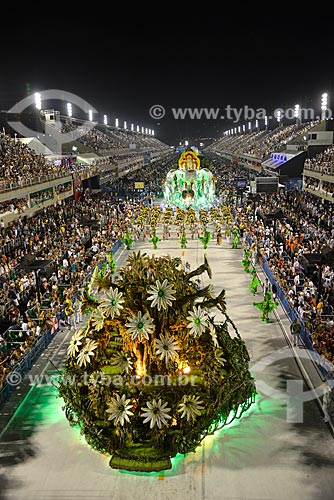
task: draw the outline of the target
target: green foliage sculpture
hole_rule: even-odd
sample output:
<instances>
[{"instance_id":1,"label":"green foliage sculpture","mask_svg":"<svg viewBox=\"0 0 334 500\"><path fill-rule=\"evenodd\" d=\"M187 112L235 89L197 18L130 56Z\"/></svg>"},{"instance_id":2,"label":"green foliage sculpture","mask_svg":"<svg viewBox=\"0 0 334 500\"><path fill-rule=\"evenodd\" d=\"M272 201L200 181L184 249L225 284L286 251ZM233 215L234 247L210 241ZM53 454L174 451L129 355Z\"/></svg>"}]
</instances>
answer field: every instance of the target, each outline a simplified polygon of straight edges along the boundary
<instances>
[{"instance_id":1,"label":"green foliage sculpture","mask_svg":"<svg viewBox=\"0 0 334 500\"><path fill-rule=\"evenodd\" d=\"M59 388L59 395L63 398L65 414L72 425L79 425L86 440L93 448L111 457L110 467L138 471L156 471L171 468L171 457L195 451L205 437L223 427L229 419L237 418L254 402L255 386L248 368L249 358L247 350L233 322L226 313L225 291L214 297L211 284L201 288L193 278L206 272L211 279L211 270L205 255L203 265L188 273L183 270L179 259L168 257L152 257L138 252L129 256L126 264L112 281L98 279L97 272L90 289L92 295L97 287L101 295L93 300L91 294L83 304L90 315L85 329L75 332L68 346L68 354ZM213 320L218 311L224 319L218 323Z\"/></svg>"}]
</instances>

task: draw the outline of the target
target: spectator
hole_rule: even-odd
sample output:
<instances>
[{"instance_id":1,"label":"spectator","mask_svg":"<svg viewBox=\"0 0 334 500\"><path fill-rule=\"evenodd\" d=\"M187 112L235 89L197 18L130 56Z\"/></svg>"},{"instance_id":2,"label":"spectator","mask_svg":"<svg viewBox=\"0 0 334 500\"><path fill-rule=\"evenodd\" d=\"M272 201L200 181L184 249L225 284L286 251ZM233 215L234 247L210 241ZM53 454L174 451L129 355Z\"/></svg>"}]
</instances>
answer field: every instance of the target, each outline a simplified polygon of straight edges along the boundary
<instances>
[{"instance_id":1,"label":"spectator","mask_svg":"<svg viewBox=\"0 0 334 500\"><path fill-rule=\"evenodd\" d=\"M294 317L294 319L290 325L290 331L293 337L293 345L296 346L294 347L299 346L300 340L301 329L301 325L298 320L297 317Z\"/></svg>"}]
</instances>

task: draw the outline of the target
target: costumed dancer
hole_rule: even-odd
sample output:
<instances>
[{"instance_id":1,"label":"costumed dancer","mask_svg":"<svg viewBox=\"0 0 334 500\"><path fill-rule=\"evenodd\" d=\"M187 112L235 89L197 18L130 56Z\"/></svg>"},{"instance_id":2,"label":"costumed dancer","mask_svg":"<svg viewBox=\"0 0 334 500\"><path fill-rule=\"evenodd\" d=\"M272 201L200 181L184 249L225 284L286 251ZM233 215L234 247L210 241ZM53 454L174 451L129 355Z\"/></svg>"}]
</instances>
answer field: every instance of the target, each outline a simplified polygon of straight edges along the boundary
<instances>
[{"instance_id":1,"label":"costumed dancer","mask_svg":"<svg viewBox=\"0 0 334 500\"><path fill-rule=\"evenodd\" d=\"M262 311L261 320L267 323L269 323L270 322L269 317L269 313L271 312L278 307L279 303L275 301L272 300L272 296L271 292L266 292L263 301L259 302L253 302L253 305L257 308Z\"/></svg>"},{"instance_id":2,"label":"costumed dancer","mask_svg":"<svg viewBox=\"0 0 334 500\"><path fill-rule=\"evenodd\" d=\"M203 248L206 249L208 248L208 243L210 242L211 238L211 233L209 231L205 230L203 236L199 236L199 239L203 245Z\"/></svg>"},{"instance_id":3,"label":"costumed dancer","mask_svg":"<svg viewBox=\"0 0 334 500\"><path fill-rule=\"evenodd\" d=\"M239 236L238 229L236 228L234 228L232 232L233 236L232 249L236 249L238 248Z\"/></svg>"},{"instance_id":4,"label":"costumed dancer","mask_svg":"<svg viewBox=\"0 0 334 500\"><path fill-rule=\"evenodd\" d=\"M123 237L121 238L121 242L125 245L127 250L130 250L134 241L133 237L132 239L129 232L127 232L125 237Z\"/></svg>"},{"instance_id":5,"label":"costumed dancer","mask_svg":"<svg viewBox=\"0 0 334 500\"><path fill-rule=\"evenodd\" d=\"M244 249L244 256L242 260L242 265L244 269L244 271L248 273L250 272L249 268L251 264L251 258L250 260L251 251L248 249Z\"/></svg>"},{"instance_id":6,"label":"costumed dancer","mask_svg":"<svg viewBox=\"0 0 334 500\"><path fill-rule=\"evenodd\" d=\"M148 241L152 243L153 243L153 248L156 249L157 249L157 243L161 241L161 239L160 238L156 236L156 232L155 228L152 232L152 236L150 240Z\"/></svg>"},{"instance_id":7,"label":"costumed dancer","mask_svg":"<svg viewBox=\"0 0 334 500\"><path fill-rule=\"evenodd\" d=\"M181 247L182 249L186 249L187 247L187 242L185 230L183 230L182 233L180 240Z\"/></svg>"},{"instance_id":8,"label":"costumed dancer","mask_svg":"<svg viewBox=\"0 0 334 500\"><path fill-rule=\"evenodd\" d=\"M253 269L250 271L252 276L251 281L248 286L254 296L257 292L257 287L261 285L261 280L258 278L257 273L255 269Z\"/></svg>"}]
</instances>

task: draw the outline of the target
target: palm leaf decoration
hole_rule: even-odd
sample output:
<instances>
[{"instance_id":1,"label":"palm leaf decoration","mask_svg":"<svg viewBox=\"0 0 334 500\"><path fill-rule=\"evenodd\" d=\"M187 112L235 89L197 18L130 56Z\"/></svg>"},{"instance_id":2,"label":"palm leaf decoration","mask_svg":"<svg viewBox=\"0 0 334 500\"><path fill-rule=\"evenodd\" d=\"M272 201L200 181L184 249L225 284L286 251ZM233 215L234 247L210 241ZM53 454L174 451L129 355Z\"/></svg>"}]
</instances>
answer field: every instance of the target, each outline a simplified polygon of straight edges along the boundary
<instances>
[{"instance_id":1,"label":"palm leaf decoration","mask_svg":"<svg viewBox=\"0 0 334 500\"><path fill-rule=\"evenodd\" d=\"M201 304L203 308L210 308L217 307L223 312L227 311L226 310L226 306L225 291L223 288L217 297L208 298L207 300L206 300Z\"/></svg>"},{"instance_id":2,"label":"palm leaf decoration","mask_svg":"<svg viewBox=\"0 0 334 500\"><path fill-rule=\"evenodd\" d=\"M212 271L208 261L207 256L208 255L204 254L204 263L194 270L188 273L187 274L187 280L191 279L192 277L200 275L206 271L210 279L212 279Z\"/></svg>"},{"instance_id":3,"label":"palm leaf decoration","mask_svg":"<svg viewBox=\"0 0 334 500\"><path fill-rule=\"evenodd\" d=\"M147 253L141 253L139 250L137 253L133 251L133 254L128 257L128 266L132 268L131 269L135 271L144 269L147 267L148 257Z\"/></svg>"},{"instance_id":4,"label":"palm leaf decoration","mask_svg":"<svg viewBox=\"0 0 334 500\"><path fill-rule=\"evenodd\" d=\"M98 293L102 290L107 290L111 287L112 283L111 273L103 268L100 269L96 266L92 275L92 276L90 284L90 288L93 289L96 285Z\"/></svg>"},{"instance_id":5,"label":"palm leaf decoration","mask_svg":"<svg viewBox=\"0 0 334 500\"><path fill-rule=\"evenodd\" d=\"M81 303L81 313L83 314L87 314L93 311L99 306L100 302L97 298L93 297L89 292L88 289L85 289L82 294Z\"/></svg>"}]
</instances>

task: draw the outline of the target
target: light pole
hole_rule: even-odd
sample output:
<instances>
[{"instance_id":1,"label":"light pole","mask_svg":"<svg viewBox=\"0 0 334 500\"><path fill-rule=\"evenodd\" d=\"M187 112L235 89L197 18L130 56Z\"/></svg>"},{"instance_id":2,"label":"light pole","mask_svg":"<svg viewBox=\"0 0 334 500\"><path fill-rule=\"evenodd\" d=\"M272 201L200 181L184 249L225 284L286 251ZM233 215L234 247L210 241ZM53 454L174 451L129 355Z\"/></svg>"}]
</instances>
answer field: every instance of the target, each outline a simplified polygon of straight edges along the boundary
<instances>
[{"instance_id":1,"label":"light pole","mask_svg":"<svg viewBox=\"0 0 334 500\"><path fill-rule=\"evenodd\" d=\"M67 115L69 120L69 124L71 124L72 120L72 116L73 112L72 109L72 105L71 103L67 103Z\"/></svg>"},{"instance_id":2,"label":"light pole","mask_svg":"<svg viewBox=\"0 0 334 500\"><path fill-rule=\"evenodd\" d=\"M300 105L298 104L295 105L294 116L296 120L296 124L299 125L300 123Z\"/></svg>"},{"instance_id":3,"label":"light pole","mask_svg":"<svg viewBox=\"0 0 334 500\"><path fill-rule=\"evenodd\" d=\"M42 108L42 105L41 94L37 92L34 95L35 99L36 117L36 131L39 131L40 117L40 112Z\"/></svg>"},{"instance_id":4,"label":"light pole","mask_svg":"<svg viewBox=\"0 0 334 500\"><path fill-rule=\"evenodd\" d=\"M321 120L325 120L327 118L328 100L328 95L327 93L323 93L321 97Z\"/></svg>"}]
</instances>

